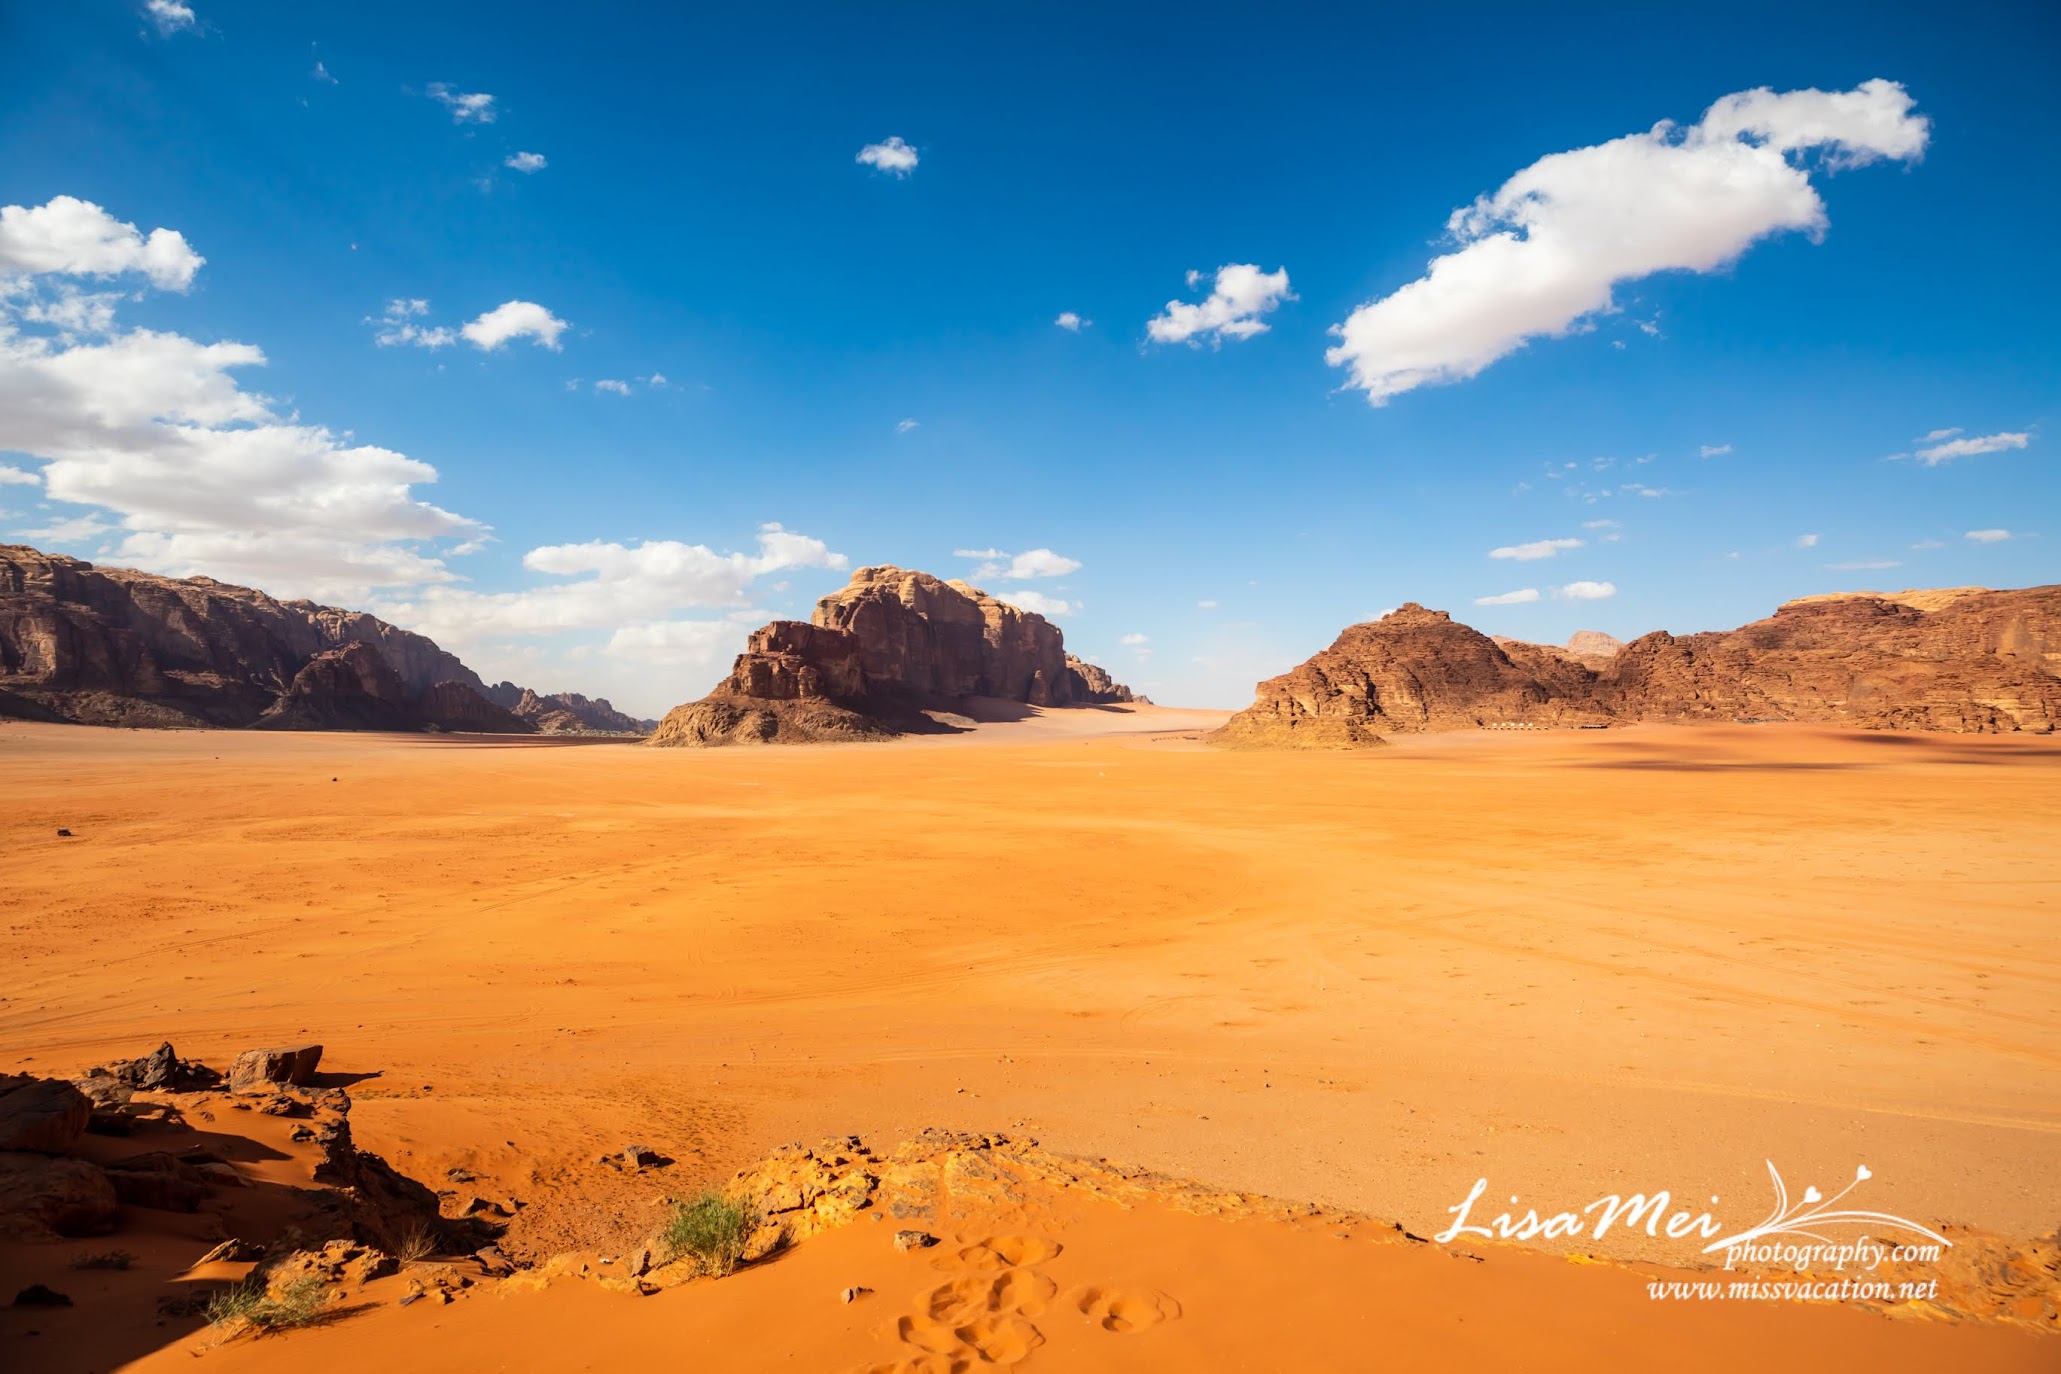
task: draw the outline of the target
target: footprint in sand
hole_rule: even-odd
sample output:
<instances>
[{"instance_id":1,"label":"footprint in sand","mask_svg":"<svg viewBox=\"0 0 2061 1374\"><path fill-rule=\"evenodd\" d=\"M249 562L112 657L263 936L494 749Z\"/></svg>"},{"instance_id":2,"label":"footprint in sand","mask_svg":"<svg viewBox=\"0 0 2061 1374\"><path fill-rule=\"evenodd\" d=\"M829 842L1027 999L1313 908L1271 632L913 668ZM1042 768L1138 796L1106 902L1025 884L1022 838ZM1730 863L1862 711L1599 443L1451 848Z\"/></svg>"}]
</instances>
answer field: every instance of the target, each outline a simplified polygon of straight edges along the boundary
<instances>
[{"instance_id":1,"label":"footprint in sand","mask_svg":"<svg viewBox=\"0 0 2061 1374\"><path fill-rule=\"evenodd\" d=\"M1041 1332L1021 1316L1004 1313L952 1324L917 1316L906 1316L898 1320L897 1333L904 1342L946 1359L973 1355L988 1363L1004 1365L1017 1364L1045 1342Z\"/></svg>"},{"instance_id":2,"label":"footprint in sand","mask_svg":"<svg viewBox=\"0 0 2061 1374\"><path fill-rule=\"evenodd\" d=\"M974 1362L970 1359L953 1359L936 1355L925 1355L912 1358L861 1366L848 1374L971 1374Z\"/></svg>"},{"instance_id":3,"label":"footprint in sand","mask_svg":"<svg viewBox=\"0 0 2061 1374\"><path fill-rule=\"evenodd\" d=\"M981 1275L958 1278L935 1288L922 1301L929 1316L936 1321L957 1324L985 1316L1012 1313L1030 1317L1038 1316L1056 1292L1056 1285L1047 1277L1029 1270L1011 1270L992 1278Z\"/></svg>"},{"instance_id":4,"label":"footprint in sand","mask_svg":"<svg viewBox=\"0 0 2061 1374\"><path fill-rule=\"evenodd\" d=\"M1170 1296L1152 1289L1089 1286L1069 1294L1068 1303L1090 1321L1113 1333L1124 1334L1138 1332L1177 1318L1181 1315L1180 1303Z\"/></svg>"},{"instance_id":5,"label":"footprint in sand","mask_svg":"<svg viewBox=\"0 0 2061 1374\"><path fill-rule=\"evenodd\" d=\"M1003 1235L990 1237L978 1243L963 1248L952 1255L941 1257L935 1262L938 1268L989 1270L1006 1269L1037 1265L1048 1261L1060 1254L1063 1248L1058 1242L1035 1236Z\"/></svg>"}]
</instances>

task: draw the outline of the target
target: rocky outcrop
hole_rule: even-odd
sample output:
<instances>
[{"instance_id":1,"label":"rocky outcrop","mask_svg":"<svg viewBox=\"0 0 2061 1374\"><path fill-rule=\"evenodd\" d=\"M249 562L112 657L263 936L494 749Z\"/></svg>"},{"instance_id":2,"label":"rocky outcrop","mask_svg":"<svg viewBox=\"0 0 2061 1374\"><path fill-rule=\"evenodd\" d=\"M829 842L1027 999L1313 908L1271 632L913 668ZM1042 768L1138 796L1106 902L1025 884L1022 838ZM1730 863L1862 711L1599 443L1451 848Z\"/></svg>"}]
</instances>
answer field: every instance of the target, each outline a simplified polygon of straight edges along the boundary
<instances>
[{"instance_id":1,"label":"rocky outcrop","mask_svg":"<svg viewBox=\"0 0 2061 1374\"><path fill-rule=\"evenodd\" d=\"M316 730L442 730L528 733L539 726L489 699L487 688L467 666L429 640L363 613L289 600L203 578L175 579L96 565L19 546L0 545L0 716L101 725ZM558 705L577 710L606 705L573 698Z\"/></svg>"},{"instance_id":2,"label":"rocky outcrop","mask_svg":"<svg viewBox=\"0 0 2061 1374\"><path fill-rule=\"evenodd\" d=\"M0 1077L0 1152L26 1151L57 1155L68 1151L85 1131L93 1108L88 1097L67 1081L16 1076Z\"/></svg>"},{"instance_id":3,"label":"rocky outcrop","mask_svg":"<svg viewBox=\"0 0 2061 1374\"><path fill-rule=\"evenodd\" d=\"M1784 604L1773 617L1734 630L1680 636L1657 631L1608 653L1609 637L1577 635L1566 649L1491 639L1413 603L1376 622L1349 627L1332 646L1289 673L1259 685L1256 701L1210 737L1217 743L1274 747L1357 747L1396 733L1517 725L1590 725L1614 722L1752 719L1849 724L1872 728L2047 733L2061 720L2061 586L2007 591L1974 589L1817 597Z\"/></svg>"},{"instance_id":4,"label":"rocky outcrop","mask_svg":"<svg viewBox=\"0 0 2061 1374\"><path fill-rule=\"evenodd\" d=\"M1743 718L1855 724L1875 728L1991 733L2052 731L2061 720L2061 585L2014 590L1953 589L1943 592L1867 593L1787 602L1771 617L1731 631L1676 636L1657 631L1626 645L1597 683L1626 717L1656 722Z\"/></svg>"},{"instance_id":5,"label":"rocky outcrop","mask_svg":"<svg viewBox=\"0 0 2061 1374\"><path fill-rule=\"evenodd\" d=\"M487 700L528 722L540 734L649 734L657 722L636 718L618 710L605 698L591 699L577 693L565 692L543 695L504 680L486 689Z\"/></svg>"},{"instance_id":6,"label":"rocky outcrop","mask_svg":"<svg viewBox=\"0 0 2061 1374\"><path fill-rule=\"evenodd\" d=\"M1376 744L1387 734L1473 728L1489 723L1582 724L1604 716L1592 700L1593 673L1553 649L1513 642L1503 645L1440 612L1410 602L1378 620L1349 627L1332 646L1287 674L1259 684L1257 700L1209 738L1223 744L1310 748L1339 748Z\"/></svg>"},{"instance_id":7,"label":"rocky outcrop","mask_svg":"<svg viewBox=\"0 0 2061 1374\"><path fill-rule=\"evenodd\" d=\"M846 587L819 602L810 622L777 621L755 632L726 680L705 698L669 712L651 742L666 745L874 740L942 728L928 712L955 712L971 698L989 698L1048 708L1133 698L1101 671L1066 655L1060 630L1040 615L1020 610L962 582L947 582L923 573L883 565L858 569Z\"/></svg>"},{"instance_id":8,"label":"rocky outcrop","mask_svg":"<svg viewBox=\"0 0 2061 1374\"><path fill-rule=\"evenodd\" d=\"M1151 704L1148 698L1132 692L1126 685L1116 682L1106 670L1069 653L1064 656L1067 669L1072 679L1072 696L1077 703L1090 704Z\"/></svg>"}]
</instances>

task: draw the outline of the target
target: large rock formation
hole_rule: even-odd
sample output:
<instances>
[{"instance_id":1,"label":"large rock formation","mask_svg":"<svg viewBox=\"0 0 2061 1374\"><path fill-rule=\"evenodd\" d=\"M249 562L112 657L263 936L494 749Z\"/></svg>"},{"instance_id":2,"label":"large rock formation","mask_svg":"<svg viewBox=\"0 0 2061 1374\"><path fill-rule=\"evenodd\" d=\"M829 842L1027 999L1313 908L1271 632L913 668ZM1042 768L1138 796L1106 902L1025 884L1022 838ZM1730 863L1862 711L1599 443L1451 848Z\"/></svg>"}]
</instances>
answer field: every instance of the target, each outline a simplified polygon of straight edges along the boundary
<instances>
[{"instance_id":1,"label":"large rock formation","mask_svg":"<svg viewBox=\"0 0 2061 1374\"><path fill-rule=\"evenodd\" d=\"M657 722L636 718L618 710L605 698L592 699L577 693L566 692L543 695L505 680L486 689L485 696L488 701L529 722L541 734L649 734Z\"/></svg>"},{"instance_id":2,"label":"large rock formation","mask_svg":"<svg viewBox=\"0 0 2061 1374\"><path fill-rule=\"evenodd\" d=\"M2061 719L2061 586L2011 591L1976 589L1815 597L1784 604L1771 618L1731 631L1675 636L1658 631L1609 652L1608 636L1577 635L1565 649L1488 638L1438 612L1408 604L1380 621L1349 627L1331 647L1285 675L1260 683L1255 702L1210 738L1226 745L1333 748L1377 744L1385 734L1505 725L1583 725L1615 722L1741 719L1853 724L1873 728L2049 733Z\"/></svg>"},{"instance_id":3,"label":"large rock formation","mask_svg":"<svg viewBox=\"0 0 2061 1374\"><path fill-rule=\"evenodd\" d=\"M92 564L19 546L0 545L0 716L123 726L531 732L539 721L489 700L489 690L471 669L428 639L362 613L273 597L206 578L174 579ZM607 704L531 696L539 716L580 703L614 716Z\"/></svg>"},{"instance_id":4,"label":"large rock formation","mask_svg":"<svg viewBox=\"0 0 2061 1374\"><path fill-rule=\"evenodd\" d=\"M705 698L671 711L652 738L659 745L876 739L940 728L928 712L954 712L974 697L1053 707L1132 699L1128 689L1066 654L1060 631L1042 616L1020 610L964 583L889 566L859 568L845 588L819 601L810 622L777 621L755 632L727 679Z\"/></svg>"},{"instance_id":5,"label":"large rock formation","mask_svg":"<svg viewBox=\"0 0 2061 1374\"><path fill-rule=\"evenodd\" d=\"M1072 698L1078 703L1097 704L1151 704L1148 698L1134 692L1123 684L1116 682L1105 669L1069 653L1064 656L1066 665L1073 682Z\"/></svg>"}]
</instances>

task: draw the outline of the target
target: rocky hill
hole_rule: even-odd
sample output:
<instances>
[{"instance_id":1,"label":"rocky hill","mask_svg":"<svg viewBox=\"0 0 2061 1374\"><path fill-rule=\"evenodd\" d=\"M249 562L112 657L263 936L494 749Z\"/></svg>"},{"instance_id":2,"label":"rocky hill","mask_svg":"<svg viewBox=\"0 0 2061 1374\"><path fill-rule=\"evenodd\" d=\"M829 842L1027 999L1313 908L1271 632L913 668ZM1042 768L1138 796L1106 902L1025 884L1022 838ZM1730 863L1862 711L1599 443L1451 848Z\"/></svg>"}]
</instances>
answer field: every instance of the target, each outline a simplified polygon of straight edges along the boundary
<instances>
[{"instance_id":1,"label":"rocky hill","mask_svg":"<svg viewBox=\"0 0 2061 1374\"><path fill-rule=\"evenodd\" d=\"M0 717L139 727L480 731L526 733L539 730L550 713L582 702L599 719L623 719L603 702L534 697L498 704L474 671L430 640L365 614L301 601L281 601L259 591L201 578L175 579L92 564L22 546L0 545Z\"/></svg>"},{"instance_id":2,"label":"rocky hill","mask_svg":"<svg viewBox=\"0 0 2061 1374\"><path fill-rule=\"evenodd\" d=\"M1210 738L1231 745L1332 748L1376 744L1387 734L1506 725L1559 725L1741 719L1853 724L1872 728L2048 733L2061 719L2061 586L2007 591L1979 589L1815 597L1784 604L1773 617L1730 631L1677 636L1656 631L1606 654L1608 636L1578 636L1564 649L1488 638L1440 613L1409 604L1381 620L1349 627L1333 645L1287 674L1259 684L1255 702Z\"/></svg>"},{"instance_id":3,"label":"rocky hill","mask_svg":"<svg viewBox=\"0 0 2061 1374\"><path fill-rule=\"evenodd\" d=\"M649 734L658 722L633 717L616 709L606 698L592 699L580 694L568 692L541 695L505 680L487 688L484 694L487 700L530 722L540 734Z\"/></svg>"},{"instance_id":4,"label":"rocky hill","mask_svg":"<svg viewBox=\"0 0 2061 1374\"><path fill-rule=\"evenodd\" d=\"M653 744L695 746L735 743L876 739L941 728L927 712L955 712L971 698L992 698L1045 708L1135 700L1103 671L1066 655L1060 631L1042 616L1021 610L963 583L886 565L857 569L847 587L820 600L809 622L776 621L754 633L728 678L705 698L671 711L653 736Z\"/></svg>"}]
</instances>

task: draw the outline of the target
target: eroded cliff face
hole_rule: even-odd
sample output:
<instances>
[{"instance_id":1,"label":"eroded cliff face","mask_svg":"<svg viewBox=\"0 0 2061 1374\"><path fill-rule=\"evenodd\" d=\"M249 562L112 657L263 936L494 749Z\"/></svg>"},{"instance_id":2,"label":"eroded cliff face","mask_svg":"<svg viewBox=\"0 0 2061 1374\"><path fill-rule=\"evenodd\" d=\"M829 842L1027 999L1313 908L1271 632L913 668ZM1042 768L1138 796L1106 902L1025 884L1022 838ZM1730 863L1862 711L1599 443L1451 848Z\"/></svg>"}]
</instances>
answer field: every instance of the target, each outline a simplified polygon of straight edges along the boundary
<instances>
[{"instance_id":1,"label":"eroded cliff face","mask_svg":"<svg viewBox=\"0 0 2061 1374\"><path fill-rule=\"evenodd\" d=\"M22 546L0 545L0 716L123 726L530 732L536 721L490 701L488 689L470 668L430 640L359 612L288 600L205 578L175 579L92 564ZM568 704L546 697L537 714Z\"/></svg>"},{"instance_id":2,"label":"eroded cliff face","mask_svg":"<svg viewBox=\"0 0 2061 1374\"><path fill-rule=\"evenodd\" d=\"M1377 744L1388 734L1506 725L1575 725L1638 721L1781 720L1903 729L2049 733L2061 719L2061 586L2009 591L1976 589L1816 597L1786 604L1772 617L1734 630L1679 636L1657 631L1608 653L1607 637L1578 638L1565 649L1490 638L1412 603L1376 622L1349 627L1332 646L1285 675L1260 684L1255 702L1211 737L1228 745L1337 748Z\"/></svg>"},{"instance_id":3,"label":"eroded cliff face","mask_svg":"<svg viewBox=\"0 0 2061 1374\"><path fill-rule=\"evenodd\" d=\"M1041 616L1020 610L962 582L948 582L925 573L883 565L858 569L846 587L820 600L810 622L777 621L754 633L728 678L704 699L675 709L664 719L651 742L672 745L879 739L935 727L925 711L953 711L969 698L993 698L1047 708L1131 699L1128 689L1066 654L1060 630ZM1101 676L1092 683L1081 667Z\"/></svg>"}]
</instances>

